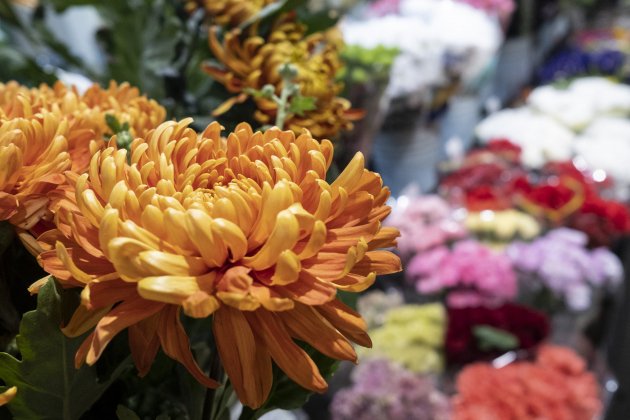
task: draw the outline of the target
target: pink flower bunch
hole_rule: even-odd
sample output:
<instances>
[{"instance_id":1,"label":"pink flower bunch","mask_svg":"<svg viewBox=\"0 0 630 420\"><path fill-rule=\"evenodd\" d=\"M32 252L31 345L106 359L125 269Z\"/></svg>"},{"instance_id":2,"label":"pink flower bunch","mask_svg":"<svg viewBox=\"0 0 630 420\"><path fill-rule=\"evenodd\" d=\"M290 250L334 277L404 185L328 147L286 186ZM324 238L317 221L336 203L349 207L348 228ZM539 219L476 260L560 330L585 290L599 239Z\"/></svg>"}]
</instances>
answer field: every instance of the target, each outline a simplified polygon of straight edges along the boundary
<instances>
[{"instance_id":1,"label":"pink flower bunch","mask_svg":"<svg viewBox=\"0 0 630 420\"><path fill-rule=\"evenodd\" d=\"M414 282L419 293L426 294L447 293L447 304L451 307L465 307L481 305L494 305L509 300L513 300L517 294L517 278L513 269L511 261L507 255L495 251L474 240L465 240L456 243L452 249L445 246L441 246L415 256L410 262L407 269L407 275Z\"/></svg>"},{"instance_id":2,"label":"pink flower bunch","mask_svg":"<svg viewBox=\"0 0 630 420\"><path fill-rule=\"evenodd\" d=\"M514 11L516 6L514 0L458 0L459 2L468 4L476 8L484 10L487 13L499 17L501 21L505 23L511 16Z\"/></svg>"},{"instance_id":3,"label":"pink flower bunch","mask_svg":"<svg viewBox=\"0 0 630 420\"><path fill-rule=\"evenodd\" d=\"M392 215L384 222L388 225L399 228L401 235L398 241L398 248L403 256L408 257L413 255L464 237L468 234L463 224L453 218L453 210L445 200L436 195L419 195L413 194L400 196L394 205Z\"/></svg>"}]
</instances>

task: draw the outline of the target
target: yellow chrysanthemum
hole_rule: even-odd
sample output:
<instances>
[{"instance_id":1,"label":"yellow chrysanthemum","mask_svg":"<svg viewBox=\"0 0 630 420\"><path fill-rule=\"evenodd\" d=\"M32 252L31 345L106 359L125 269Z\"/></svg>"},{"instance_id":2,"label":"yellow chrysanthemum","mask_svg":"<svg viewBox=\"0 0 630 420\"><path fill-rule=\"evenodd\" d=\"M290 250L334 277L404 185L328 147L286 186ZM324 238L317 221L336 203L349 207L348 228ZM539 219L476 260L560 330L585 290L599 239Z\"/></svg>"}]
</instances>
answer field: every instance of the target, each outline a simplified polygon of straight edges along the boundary
<instances>
[{"instance_id":1,"label":"yellow chrysanthemum","mask_svg":"<svg viewBox=\"0 0 630 420\"><path fill-rule=\"evenodd\" d=\"M192 120L162 123L146 140L136 139L131 147L131 165L126 164L126 151L109 148L94 155L88 172L75 180L76 190L68 190L58 197L57 229L38 238L46 251L39 256L42 266L67 286L83 286L82 303L64 332L76 336L96 327L77 353L76 363L94 364L113 337L127 327L132 355L141 376L147 373L159 347L182 364L206 386L216 385L202 374L190 352L188 340L179 320L179 310L196 319L213 315L213 331L222 363L241 401L251 407L259 407L269 395L272 379L272 360L302 387L321 392L327 387L315 364L293 340L305 341L329 357L354 361L357 357L348 339L366 347L371 344L362 317L336 299L337 289L356 292L369 288L377 275L401 270L399 258L382 248L394 245L398 232L393 228L381 228L381 220L391 211L385 203L389 195L379 175L364 169L362 154L358 154L333 184L326 182L326 172L332 160L333 146L328 140L318 142L308 133L300 135L276 129L254 133L248 124L241 124L225 140L220 137L221 126L214 122L199 136L188 126Z\"/></svg>"},{"instance_id":2,"label":"yellow chrysanthemum","mask_svg":"<svg viewBox=\"0 0 630 420\"><path fill-rule=\"evenodd\" d=\"M48 193L65 180L64 171L71 170L81 174L87 169L91 156L95 150L104 146L103 136L110 131L106 124L105 114L113 114L120 122L129 122L132 135L142 136L165 119L165 110L155 102L139 95L138 90L126 84L119 85L112 83L107 91L94 84L83 96L59 82L53 88L43 85L36 89L29 89L14 82L0 85L0 220L7 220L23 229L31 229L46 213Z\"/></svg>"},{"instance_id":3,"label":"yellow chrysanthemum","mask_svg":"<svg viewBox=\"0 0 630 420\"><path fill-rule=\"evenodd\" d=\"M230 27L236 27L253 17L258 13L266 6L275 2L277 0L196 0L187 2L187 10L194 10L200 7L204 8L211 18L214 24Z\"/></svg>"},{"instance_id":4,"label":"yellow chrysanthemum","mask_svg":"<svg viewBox=\"0 0 630 420\"><path fill-rule=\"evenodd\" d=\"M350 110L350 102L337 96L343 87L334 79L342 65L339 55L339 43L326 33L317 33L305 36L305 27L286 16L277 22L267 40L255 34L255 28L245 36L239 29L226 32L222 43L218 40L216 27L210 30L209 40L210 47L215 57L223 67L219 67L209 64L204 66L205 71L227 88L227 90L238 95L226 102L215 111L215 116L225 112L235 103L244 101L248 96L245 90L250 89L258 90L268 84L274 86L277 95L281 94L283 81L278 69L285 64L293 64L297 70L296 82L300 87L302 95L316 99L316 109L306 112L302 115L293 114L286 122L286 127L298 133L306 127L315 137L331 138L341 131L352 128L351 120L356 119L357 115ZM256 120L262 124L274 124L277 112L277 104L271 99L255 98L258 109L255 115Z\"/></svg>"}]
</instances>

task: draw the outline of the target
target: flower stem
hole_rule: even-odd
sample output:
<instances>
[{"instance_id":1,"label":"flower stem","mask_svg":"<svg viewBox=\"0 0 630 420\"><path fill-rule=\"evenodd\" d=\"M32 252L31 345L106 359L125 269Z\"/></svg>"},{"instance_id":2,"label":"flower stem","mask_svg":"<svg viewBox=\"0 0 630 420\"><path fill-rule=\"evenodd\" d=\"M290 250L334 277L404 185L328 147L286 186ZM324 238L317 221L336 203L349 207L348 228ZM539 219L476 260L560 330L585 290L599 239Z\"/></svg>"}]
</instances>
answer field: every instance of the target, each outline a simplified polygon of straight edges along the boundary
<instances>
[{"instance_id":1,"label":"flower stem","mask_svg":"<svg viewBox=\"0 0 630 420\"><path fill-rule=\"evenodd\" d=\"M215 420L215 415L219 412L214 410L215 400L214 402L217 393L215 389L207 388L203 403L202 420ZM216 378L220 383L223 376L223 371L216 346L213 346L211 355L209 376L212 378Z\"/></svg>"}]
</instances>

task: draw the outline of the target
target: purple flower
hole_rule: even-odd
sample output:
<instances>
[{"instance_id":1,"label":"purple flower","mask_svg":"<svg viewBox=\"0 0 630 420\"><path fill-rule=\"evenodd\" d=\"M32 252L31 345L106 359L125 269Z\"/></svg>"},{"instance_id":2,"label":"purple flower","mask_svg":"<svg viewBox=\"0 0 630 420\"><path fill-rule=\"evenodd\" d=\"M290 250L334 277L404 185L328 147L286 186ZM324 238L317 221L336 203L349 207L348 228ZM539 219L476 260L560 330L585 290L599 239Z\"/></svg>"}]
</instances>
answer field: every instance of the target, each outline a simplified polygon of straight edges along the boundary
<instances>
[{"instance_id":1,"label":"purple flower","mask_svg":"<svg viewBox=\"0 0 630 420\"><path fill-rule=\"evenodd\" d=\"M435 385L431 378L412 373L388 360L374 359L359 365L352 374L353 385L336 393L331 404L331 411L333 420L370 420L377 419L400 420L412 419L423 420L445 420L449 418L450 408L448 398L436 389Z\"/></svg>"},{"instance_id":2,"label":"purple flower","mask_svg":"<svg viewBox=\"0 0 630 420\"><path fill-rule=\"evenodd\" d=\"M506 251L516 269L525 274L534 275L543 286L547 288L564 301L569 308L575 310L584 310L591 304L591 287L615 286L620 282L623 276L623 268L618 258L606 248L599 248L591 251L587 248L588 240L587 236L582 232L566 228L559 228L551 231L530 243L518 242L513 243Z\"/></svg>"}]
</instances>

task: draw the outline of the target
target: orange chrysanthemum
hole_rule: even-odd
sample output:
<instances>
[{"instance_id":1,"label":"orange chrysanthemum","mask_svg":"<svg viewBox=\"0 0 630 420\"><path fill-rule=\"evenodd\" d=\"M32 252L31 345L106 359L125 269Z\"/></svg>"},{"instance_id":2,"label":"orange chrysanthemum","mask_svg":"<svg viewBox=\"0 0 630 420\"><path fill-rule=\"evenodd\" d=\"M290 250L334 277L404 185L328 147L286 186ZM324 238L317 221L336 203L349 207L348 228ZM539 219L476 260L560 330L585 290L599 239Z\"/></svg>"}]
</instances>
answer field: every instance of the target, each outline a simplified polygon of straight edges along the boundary
<instances>
[{"instance_id":1,"label":"orange chrysanthemum","mask_svg":"<svg viewBox=\"0 0 630 420\"><path fill-rule=\"evenodd\" d=\"M29 229L43 217L47 209L47 194L66 179L62 173L68 169L80 173L86 170L93 152L104 145L103 136L109 132L104 115L112 113L120 122L129 122L132 135L142 136L165 119L165 110L155 102L139 95L138 90L126 84L119 85L112 83L106 91L95 85L82 95L58 82L53 88L43 85L36 89L29 89L11 81L7 84L0 84L0 220L6 220L23 229Z\"/></svg>"},{"instance_id":2,"label":"orange chrysanthemum","mask_svg":"<svg viewBox=\"0 0 630 420\"><path fill-rule=\"evenodd\" d=\"M141 376L147 373L159 347L182 364L206 386L216 385L196 365L179 319L180 310L194 319L213 315L213 331L222 363L241 401L251 407L259 407L269 395L272 379L272 359L293 381L310 390L322 392L327 386L314 363L293 340L302 340L330 357L353 361L357 358L349 340L367 347L371 344L361 317L334 297L339 289L358 293L371 285L376 275L400 271L400 259L382 248L394 246L397 229L381 228L381 220L391 211L385 203L389 195L379 175L364 169L363 157L358 153L336 181L329 185L325 177L334 152L330 141L316 142L308 132L296 137L292 131L271 130L254 133L248 124L241 124L225 140L220 137L221 126L213 122L200 136L188 127L191 120L163 123L144 140L136 139L131 147L131 165L126 163L126 151L109 148L93 156L88 173L72 180L73 186L58 196L57 229L38 238L46 251L39 256L42 266L65 286L83 286L82 303L64 332L76 336L96 327L77 353L76 362L94 364L113 337L128 327L131 353Z\"/></svg>"},{"instance_id":3,"label":"orange chrysanthemum","mask_svg":"<svg viewBox=\"0 0 630 420\"><path fill-rule=\"evenodd\" d=\"M254 17L258 13L266 6L275 2L277 0L196 0L187 2L187 10L194 10L200 7L204 8L211 17L213 23L224 26L235 27Z\"/></svg>"},{"instance_id":4,"label":"orange chrysanthemum","mask_svg":"<svg viewBox=\"0 0 630 420\"><path fill-rule=\"evenodd\" d=\"M302 95L315 99L316 110L306 111L301 115L293 114L286 122L287 128L299 133L304 127L317 137L333 137L341 131L352 128L351 121L357 118L356 112L350 111L350 102L337 96L343 87L335 79L342 65L339 55L340 44L333 35L325 33L317 33L306 36L304 26L297 23L288 15L276 22L271 33L266 39L256 34L255 27L245 36L237 29L226 33L222 42L218 41L216 28L210 29L209 42L210 48L222 67L206 63L204 70L227 88L227 90L238 95L226 102L215 111L216 116L228 110L236 103L244 101L248 97L246 90L251 89L258 90L268 84L273 86L277 95L281 93L283 82L279 69L283 64L293 64L297 70L296 82L300 87ZM262 124L273 124L278 110L277 104L269 99L258 97L254 99L258 108L254 118Z\"/></svg>"}]
</instances>

